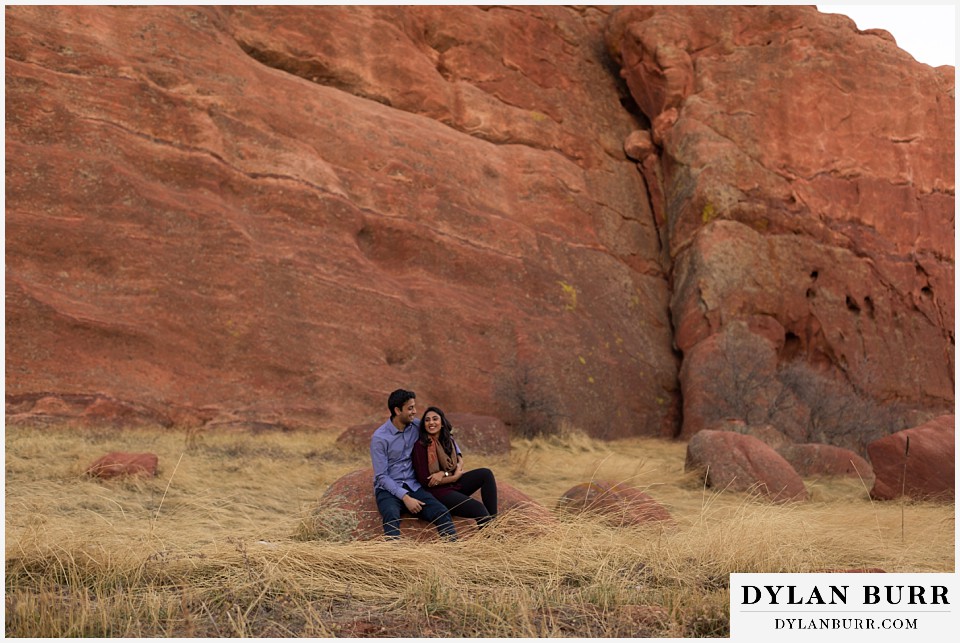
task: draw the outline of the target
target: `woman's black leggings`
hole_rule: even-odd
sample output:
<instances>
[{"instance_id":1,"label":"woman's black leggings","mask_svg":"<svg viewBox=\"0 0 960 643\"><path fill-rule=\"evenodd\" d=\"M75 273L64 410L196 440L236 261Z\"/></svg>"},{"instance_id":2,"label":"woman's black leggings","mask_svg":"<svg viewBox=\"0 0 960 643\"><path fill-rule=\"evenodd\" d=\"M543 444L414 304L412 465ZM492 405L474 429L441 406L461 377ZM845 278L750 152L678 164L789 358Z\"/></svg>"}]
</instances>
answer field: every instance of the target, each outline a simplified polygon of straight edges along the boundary
<instances>
[{"instance_id":1,"label":"woman's black leggings","mask_svg":"<svg viewBox=\"0 0 960 643\"><path fill-rule=\"evenodd\" d=\"M465 472L458 481L461 490L451 490L444 494L439 499L449 510L452 515L460 517L476 519L479 529L497 515L497 489L494 474L490 469L480 468ZM469 496L479 489L481 493L482 503Z\"/></svg>"}]
</instances>

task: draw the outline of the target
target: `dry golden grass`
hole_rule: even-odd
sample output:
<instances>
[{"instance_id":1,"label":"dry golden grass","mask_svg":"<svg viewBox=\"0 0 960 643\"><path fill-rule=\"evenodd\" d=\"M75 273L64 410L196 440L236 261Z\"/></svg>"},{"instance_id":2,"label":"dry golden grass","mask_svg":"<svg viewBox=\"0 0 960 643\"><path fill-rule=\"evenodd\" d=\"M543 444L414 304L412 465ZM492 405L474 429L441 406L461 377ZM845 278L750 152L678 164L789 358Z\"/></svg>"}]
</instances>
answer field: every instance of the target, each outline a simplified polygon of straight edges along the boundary
<instances>
[{"instance_id":1,"label":"dry golden grass","mask_svg":"<svg viewBox=\"0 0 960 643\"><path fill-rule=\"evenodd\" d=\"M468 457L468 467L490 466L498 477L551 508L566 489L590 479L620 480L644 489L668 508L677 521L672 527L613 529L584 518L564 518L555 529L531 534L509 515L477 537L455 543L299 541L294 534L327 486L344 474L369 464L367 454L338 451L331 433L185 435L181 432L141 431L124 433L12 428L6 432L6 635L18 637L289 636L677 637L726 636L729 572L813 571L879 566L889 572L952 572L954 564L954 507L940 503L873 503L858 480L808 480L812 501L785 506L766 504L745 495L704 490L696 477L683 472L685 444L650 439L598 442L576 434L515 442L509 457ZM84 477L83 469L106 451L153 451L161 457L158 477L100 482Z\"/></svg>"}]
</instances>

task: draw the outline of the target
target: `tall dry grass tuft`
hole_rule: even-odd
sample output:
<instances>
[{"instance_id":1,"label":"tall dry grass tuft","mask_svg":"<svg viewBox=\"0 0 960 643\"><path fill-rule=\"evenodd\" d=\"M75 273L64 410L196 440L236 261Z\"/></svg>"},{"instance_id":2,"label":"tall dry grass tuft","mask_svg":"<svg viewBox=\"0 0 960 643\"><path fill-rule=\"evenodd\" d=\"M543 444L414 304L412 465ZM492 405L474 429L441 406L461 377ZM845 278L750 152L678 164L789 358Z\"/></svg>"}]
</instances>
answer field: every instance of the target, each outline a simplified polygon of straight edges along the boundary
<instances>
[{"instance_id":1,"label":"tall dry grass tuft","mask_svg":"<svg viewBox=\"0 0 960 643\"><path fill-rule=\"evenodd\" d=\"M647 491L673 514L674 524L615 529L586 516L562 516L554 528L535 529L509 513L475 537L455 543L343 542L298 539L297 534L326 487L344 474L369 465L363 456L339 452L331 434L180 434L173 432L93 433L12 428L6 434L6 635L21 637L289 636L678 637L725 636L728 632L728 574L733 571L793 571L877 567L892 571L948 571L953 569L953 506L911 502L902 507L910 528L901 539L901 504L872 502L859 480L808 480L811 502L772 506L750 496L704 489L697 478L683 472L684 445L656 440L595 441L571 431L516 442L508 457L467 457L467 467L490 466L499 477L552 509L567 488L590 479L624 481ZM107 450L156 451L161 463L157 478L99 482L82 475L85 466Z\"/></svg>"}]
</instances>

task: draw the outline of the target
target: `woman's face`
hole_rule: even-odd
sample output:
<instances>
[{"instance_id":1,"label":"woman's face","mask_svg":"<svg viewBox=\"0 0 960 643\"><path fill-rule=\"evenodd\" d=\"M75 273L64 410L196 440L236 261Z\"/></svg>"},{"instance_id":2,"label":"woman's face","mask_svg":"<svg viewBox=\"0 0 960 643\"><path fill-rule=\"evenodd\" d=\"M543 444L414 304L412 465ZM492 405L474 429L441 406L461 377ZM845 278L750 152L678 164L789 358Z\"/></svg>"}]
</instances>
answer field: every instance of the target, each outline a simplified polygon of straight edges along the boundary
<instances>
[{"instance_id":1,"label":"woman's face","mask_svg":"<svg viewBox=\"0 0 960 643\"><path fill-rule=\"evenodd\" d=\"M435 436L439 434L442 426L440 417L438 413L431 411L424 417L423 421L426 432L431 436Z\"/></svg>"}]
</instances>

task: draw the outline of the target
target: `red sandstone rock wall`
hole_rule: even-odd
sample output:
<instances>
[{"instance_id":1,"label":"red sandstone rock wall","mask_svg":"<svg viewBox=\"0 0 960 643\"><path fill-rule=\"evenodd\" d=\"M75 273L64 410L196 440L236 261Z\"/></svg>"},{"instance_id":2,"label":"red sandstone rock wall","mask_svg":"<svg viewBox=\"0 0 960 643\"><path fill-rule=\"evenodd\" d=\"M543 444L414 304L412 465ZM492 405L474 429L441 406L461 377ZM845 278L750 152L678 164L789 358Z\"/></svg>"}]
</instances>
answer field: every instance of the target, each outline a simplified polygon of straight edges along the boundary
<instances>
[{"instance_id":1,"label":"red sandstone rock wall","mask_svg":"<svg viewBox=\"0 0 960 643\"><path fill-rule=\"evenodd\" d=\"M672 352L666 272L659 263L659 240L641 177L622 151L622 140L637 125L603 47L606 9L433 7L20 7L6 10L7 190L7 398L28 421L30 400L63 393L107 396L145 406L185 425L219 421L338 428L384 416L386 393L401 385L421 392L421 402L518 421L520 404L548 406L553 416L600 435L673 434L677 420L676 359Z\"/></svg>"},{"instance_id":2,"label":"red sandstone rock wall","mask_svg":"<svg viewBox=\"0 0 960 643\"><path fill-rule=\"evenodd\" d=\"M746 323L754 335L757 355L772 341L779 363L799 359L833 372L873 399L952 409L954 357L954 67L933 68L916 62L883 31L859 32L847 17L821 14L811 7L687 7L630 7L613 15L607 41L637 102L653 126L628 137L627 145L659 199L673 264L671 307L676 345L686 356L733 322ZM696 382L681 375L685 414L703 414L688 404L688 390ZM700 358L700 372L722 358L715 354Z\"/></svg>"},{"instance_id":3,"label":"red sandstone rock wall","mask_svg":"<svg viewBox=\"0 0 960 643\"><path fill-rule=\"evenodd\" d=\"M559 7L17 7L6 8L6 383L8 418L84 416L75 399L102 399L173 425L234 424L339 428L383 417L386 393L401 385L448 409L523 421L522 408L549 408L551 417L604 437L678 432L682 380L674 347L685 353L732 320L742 321L779 350L779 357L824 362L877 397L939 408L953 401L953 73L916 64L881 33L859 34L848 20L802 7L634 7L623 10ZM623 67L630 97L606 48Z\"/></svg>"}]
</instances>

